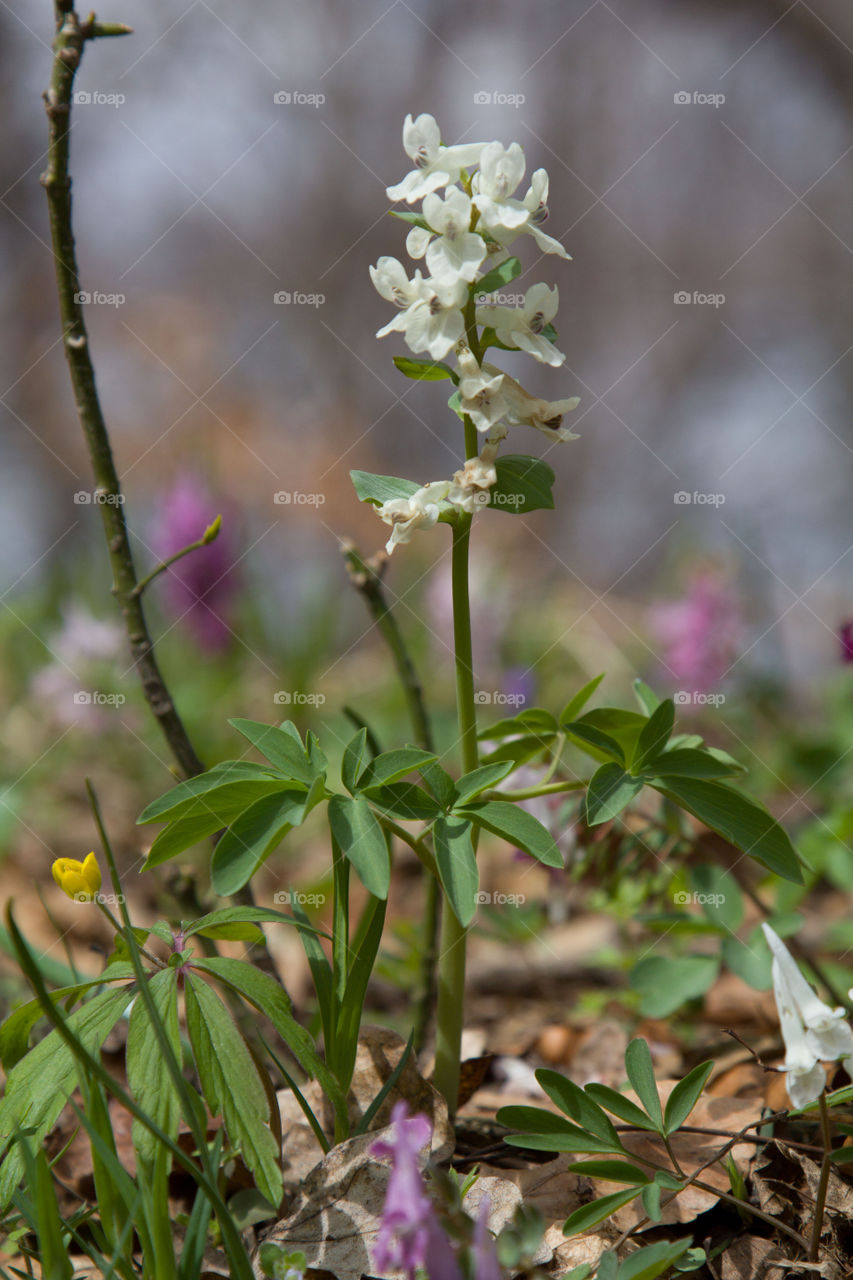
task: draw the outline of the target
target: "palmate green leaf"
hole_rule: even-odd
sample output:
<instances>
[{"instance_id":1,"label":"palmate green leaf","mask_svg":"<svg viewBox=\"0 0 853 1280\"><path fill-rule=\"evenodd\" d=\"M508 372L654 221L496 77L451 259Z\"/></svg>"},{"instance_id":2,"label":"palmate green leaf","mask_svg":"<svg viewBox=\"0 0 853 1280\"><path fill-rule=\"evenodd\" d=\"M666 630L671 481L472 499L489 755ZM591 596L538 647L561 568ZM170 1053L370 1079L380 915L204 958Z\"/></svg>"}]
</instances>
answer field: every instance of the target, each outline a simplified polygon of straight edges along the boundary
<instances>
[{"instance_id":1,"label":"palmate green leaf","mask_svg":"<svg viewBox=\"0 0 853 1280\"><path fill-rule=\"evenodd\" d=\"M0 1060L7 1075L28 1051L30 1031L45 1015L39 1000L35 999L16 1007L0 1028ZM49 993L53 1002L67 1001L71 1003L80 995L101 984L130 979L135 975L132 965L122 962L109 964L98 977L85 982L64 987Z\"/></svg>"},{"instance_id":2,"label":"palmate green leaf","mask_svg":"<svg viewBox=\"0 0 853 1280\"><path fill-rule=\"evenodd\" d=\"M291 1003L284 988L272 978L250 963L231 958L218 957L192 961L192 968L210 974L236 991L270 1019L279 1035L303 1070L310 1077L316 1077L337 1112L346 1116L346 1102L333 1076L317 1052L311 1035L293 1017ZM306 930L301 936L304 943L319 946L312 934Z\"/></svg>"},{"instance_id":3,"label":"palmate green leaf","mask_svg":"<svg viewBox=\"0 0 853 1280\"><path fill-rule=\"evenodd\" d=\"M773 873L796 884L803 883L799 858L785 830L769 813L754 802L724 783L699 779L669 777L664 781L650 783L666 797L682 807Z\"/></svg>"},{"instance_id":4,"label":"palmate green leaf","mask_svg":"<svg viewBox=\"0 0 853 1280\"><path fill-rule=\"evenodd\" d=\"M130 1014L126 1052L126 1064L129 1089L139 1104L161 1129L172 1138L176 1140L181 1116L181 1103L165 1059L161 1050L144 1001L137 998ZM177 972L174 968L158 971L147 984L156 1009L177 1061L182 1061L182 1053L177 1004ZM162 1145L149 1129L134 1120L132 1127L132 1138L138 1159L152 1169Z\"/></svg>"},{"instance_id":5,"label":"palmate green leaf","mask_svg":"<svg viewBox=\"0 0 853 1280\"><path fill-rule=\"evenodd\" d=\"M254 799L260 793L252 790L252 786L268 784L276 785L280 782L270 768L245 761L227 761L200 775L180 783L146 806L138 820L139 824L145 824L176 816L176 811L187 810L193 801L199 800L211 793L233 785L234 791L225 791L222 801L233 795L240 799L244 796ZM190 809L191 816L197 816L206 811L199 803L194 809ZM245 793L238 790L241 785L246 787Z\"/></svg>"},{"instance_id":6,"label":"palmate green leaf","mask_svg":"<svg viewBox=\"0 0 853 1280\"><path fill-rule=\"evenodd\" d=\"M18 1062L7 1078L5 1094L0 1101L0 1151L20 1126L33 1130L33 1142L40 1143L50 1129L77 1083L77 1066L69 1048L55 1029ZM99 993L67 1017L66 1024L90 1053L96 1053L131 999L132 989L123 988ZM19 1145L14 1143L0 1166L0 1211L5 1209L22 1173L22 1161Z\"/></svg>"},{"instance_id":7,"label":"palmate green leaf","mask_svg":"<svg viewBox=\"0 0 853 1280\"><path fill-rule=\"evenodd\" d=\"M598 1137L563 1117L537 1107L512 1105L498 1109L497 1118L498 1122L520 1132L506 1135L504 1140L507 1144L533 1150L612 1155L623 1152L621 1143L615 1149L610 1141Z\"/></svg>"},{"instance_id":8,"label":"palmate green leaf","mask_svg":"<svg viewBox=\"0 0 853 1280\"><path fill-rule=\"evenodd\" d=\"M619 815L644 787L643 780L632 777L617 762L610 762L601 766L592 777L587 791L585 805L586 820L589 826L599 825Z\"/></svg>"},{"instance_id":9,"label":"palmate green leaf","mask_svg":"<svg viewBox=\"0 0 853 1280\"><path fill-rule=\"evenodd\" d=\"M569 1216L563 1225L563 1235L570 1236L580 1234L603 1221L618 1209L634 1200L640 1193L640 1188L633 1188L629 1190L608 1195L581 1207Z\"/></svg>"},{"instance_id":10,"label":"palmate green leaf","mask_svg":"<svg viewBox=\"0 0 853 1280\"><path fill-rule=\"evenodd\" d=\"M549 465L540 459L524 455L506 455L498 456L495 465L497 480L489 492L489 507L513 514L523 514L537 510L554 508L553 488L555 473Z\"/></svg>"},{"instance_id":11,"label":"palmate green leaf","mask_svg":"<svg viewBox=\"0 0 853 1280\"><path fill-rule=\"evenodd\" d=\"M638 738L632 767L636 771L642 770L648 762L654 760L664 749L673 732L675 716L674 704L671 698L661 702L649 718Z\"/></svg>"},{"instance_id":12,"label":"palmate green leaf","mask_svg":"<svg viewBox=\"0 0 853 1280\"><path fill-rule=\"evenodd\" d=\"M452 368L444 362L412 357L394 356L393 361L398 370L411 380L438 381L450 378L454 383L458 383L458 376Z\"/></svg>"},{"instance_id":13,"label":"palmate green leaf","mask_svg":"<svg viewBox=\"0 0 853 1280\"><path fill-rule=\"evenodd\" d=\"M280 1204L283 1188L278 1146L269 1126L270 1114L266 1091L247 1047L223 1003L207 984L193 974L187 974L185 986L185 1001L188 1032L204 1096L214 1114L221 1113L230 1142L239 1151L255 1179L259 1190L274 1206Z\"/></svg>"},{"instance_id":14,"label":"palmate green leaf","mask_svg":"<svg viewBox=\"0 0 853 1280\"><path fill-rule=\"evenodd\" d=\"M291 724L290 730L241 718L228 720L252 745L256 747L285 778L311 785L317 773L317 769L311 761L307 752L302 748L298 733Z\"/></svg>"},{"instance_id":15,"label":"palmate green leaf","mask_svg":"<svg viewBox=\"0 0 853 1280\"><path fill-rule=\"evenodd\" d=\"M437 758L435 754L412 746L407 746L382 753L367 764L359 780L359 790L366 790L373 787L393 784L426 765L436 762Z\"/></svg>"},{"instance_id":16,"label":"palmate green leaf","mask_svg":"<svg viewBox=\"0 0 853 1280\"><path fill-rule=\"evenodd\" d=\"M663 1115L650 1050L647 1042L641 1038L635 1038L627 1046L625 1057L626 1073L633 1088L650 1118L654 1123L658 1131L662 1131Z\"/></svg>"},{"instance_id":17,"label":"palmate green leaf","mask_svg":"<svg viewBox=\"0 0 853 1280\"><path fill-rule=\"evenodd\" d=\"M330 800L328 810L329 826L334 837L346 857L355 869L362 882L371 894L383 900L387 898L390 882L390 858L386 836L363 794L353 798L337 794Z\"/></svg>"},{"instance_id":18,"label":"palmate green leaf","mask_svg":"<svg viewBox=\"0 0 853 1280\"><path fill-rule=\"evenodd\" d=\"M477 825L503 838L547 866L562 869L564 865L562 856L548 830L531 814L514 803L505 801L474 802L458 809L457 816L465 818Z\"/></svg>"},{"instance_id":19,"label":"palmate green leaf","mask_svg":"<svg viewBox=\"0 0 853 1280\"><path fill-rule=\"evenodd\" d=\"M550 1099L574 1121L583 1128L609 1145L611 1151L623 1150L623 1145L613 1124L595 1100L579 1086L558 1072L545 1068L535 1071L536 1079Z\"/></svg>"},{"instance_id":20,"label":"palmate green leaf","mask_svg":"<svg viewBox=\"0 0 853 1280\"><path fill-rule=\"evenodd\" d=\"M442 817L436 819L432 829L436 864L440 881L452 910L463 927L468 927L476 912L479 879L477 864L471 837L472 828L471 822L459 817Z\"/></svg>"},{"instance_id":21,"label":"palmate green leaf","mask_svg":"<svg viewBox=\"0 0 853 1280\"><path fill-rule=\"evenodd\" d=\"M706 955L688 955L679 957L647 957L636 964L630 974L631 986L641 995L640 1010L646 1017L667 1017L687 1001L704 995L716 979L720 965L719 957Z\"/></svg>"},{"instance_id":22,"label":"palmate green leaf","mask_svg":"<svg viewBox=\"0 0 853 1280\"><path fill-rule=\"evenodd\" d=\"M288 789L265 797L255 802L234 820L214 849L211 862L211 877L214 891L221 896L228 896L237 892L243 887L290 830L302 821L306 806L305 791Z\"/></svg>"},{"instance_id":23,"label":"palmate green leaf","mask_svg":"<svg viewBox=\"0 0 853 1280\"><path fill-rule=\"evenodd\" d=\"M675 1086L666 1102L664 1114L664 1126L668 1136L676 1131L686 1120L698 1100L713 1069L714 1061L707 1061L694 1068Z\"/></svg>"}]
</instances>

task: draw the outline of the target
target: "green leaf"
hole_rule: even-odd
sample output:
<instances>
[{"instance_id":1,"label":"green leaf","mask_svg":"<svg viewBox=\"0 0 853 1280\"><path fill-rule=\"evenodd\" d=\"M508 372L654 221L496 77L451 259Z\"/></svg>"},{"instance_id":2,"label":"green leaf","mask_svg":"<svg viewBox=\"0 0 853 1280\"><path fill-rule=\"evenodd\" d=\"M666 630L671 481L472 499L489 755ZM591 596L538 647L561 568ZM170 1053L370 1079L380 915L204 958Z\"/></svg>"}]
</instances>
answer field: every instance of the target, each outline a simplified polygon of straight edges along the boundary
<instances>
[{"instance_id":1,"label":"green leaf","mask_svg":"<svg viewBox=\"0 0 853 1280\"><path fill-rule=\"evenodd\" d=\"M162 1052L144 1000L136 998L130 1015L126 1051L126 1066L129 1089L148 1116L170 1137L176 1140L181 1116L181 1102ZM158 971L149 981L148 987L160 1020L178 1063L183 1059L177 1005L177 972L174 968ZM145 1126L134 1119L132 1126L133 1143L138 1159L146 1165L150 1175L162 1144Z\"/></svg>"},{"instance_id":2,"label":"green leaf","mask_svg":"<svg viewBox=\"0 0 853 1280\"><path fill-rule=\"evenodd\" d=\"M500 746L482 756L482 764L488 764L508 761L517 767L542 755L555 735L544 738L537 734L535 735L525 735L519 738L503 742Z\"/></svg>"},{"instance_id":3,"label":"green leaf","mask_svg":"<svg viewBox=\"0 0 853 1280\"><path fill-rule=\"evenodd\" d=\"M504 1140L507 1144L533 1150L546 1150L573 1153L614 1154L614 1148L611 1142L598 1137L563 1117L537 1107L512 1105L500 1108L497 1115L498 1122L522 1133L507 1135ZM615 1151L624 1150L620 1145Z\"/></svg>"},{"instance_id":4,"label":"green leaf","mask_svg":"<svg viewBox=\"0 0 853 1280\"><path fill-rule=\"evenodd\" d=\"M664 1114L664 1125L667 1135L671 1135L685 1122L702 1093L713 1068L714 1062L710 1060L696 1066L675 1086L666 1102Z\"/></svg>"},{"instance_id":5,"label":"green leaf","mask_svg":"<svg viewBox=\"0 0 853 1280\"><path fill-rule=\"evenodd\" d=\"M660 700L650 687L638 678L633 681L633 688L638 702L641 708L647 715L651 716L660 704Z\"/></svg>"},{"instance_id":6,"label":"green leaf","mask_svg":"<svg viewBox=\"0 0 853 1280\"><path fill-rule=\"evenodd\" d=\"M337 1016L334 1063L335 1075L344 1094L349 1090L357 1054L358 1038L363 1016L364 998L379 948L385 921L386 902L372 895L365 907L355 936L352 940L353 961L346 976L346 983Z\"/></svg>"},{"instance_id":7,"label":"green leaf","mask_svg":"<svg viewBox=\"0 0 853 1280\"><path fill-rule=\"evenodd\" d=\"M371 473L358 470L350 470L350 476L359 500L381 506L387 501L403 498L410 498L421 486L415 482L401 478Z\"/></svg>"},{"instance_id":8,"label":"green leaf","mask_svg":"<svg viewBox=\"0 0 853 1280\"><path fill-rule=\"evenodd\" d=\"M660 703L648 720L639 736L632 767L637 771L642 770L648 762L654 760L664 749L673 732L675 715L674 704L670 698Z\"/></svg>"},{"instance_id":9,"label":"green leaf","mask_svg":"<svg viewBox=\"0 0 853 1280\"><path fill-rule=\"evenodd\" d=\"M485 790L493 787L512 770L512 762L504 761L483 766L464 775L456 782L452 799L452 804L456 806L463 805Z\"/></svg>"},{"instance_id":10,"label":"green leaf","mask_svg":"<svg viewBox=\"0 0 853 1280\"><path fill-rule=\"evenodd\" d=\"M366 727L362 727L348 743L343 755L341 770L341 777L344 785L351 794L356 792L358 781L371 758L371 753L368 746L368 736Z\"/></svg>"},{"instance_id":11,"label":"green leaf","mask_svg":"<svg viewBox=\"0 0 853 1280\"><path fill-rule=\"evenodd\" d=\"M569 1166L570 1172L592 1178L597 1178L611 1182L647 1185L650 1181L649 1174L637 1166L625 1161L615 1160L586 1160L574 1162Z\"/></svg>"},{"instance_id":12,"label":"green leaf","mask_svg":"<svg viewBox=\"0 0 853 1280\"><path fill-rule=\"evenodd\" d=\"M454 383L458 382L458 375L450 366L441 361L434 361L422 358L395 356L393 361L398 370L410 379L417 380L436 381L450 378Z\"/></svg>"},{"instance_id":13,"label":"green leaf","mask_svg":"<svg viewBox=\"0 0 853 1280\"><path fill-rule=\"evenodd\" d=\"M268 1097L249 1050L221 1000L206 983L189 973L185 983L185 1000L187 1027L204 1096L214 1114L221 1112L225 1128L232 1144L240 1153L255 1178L259 1190L274 1206L279 1204L283 1191L278 1146L269 1126L270 1114Z\"/></svg>"},{"instance_id":14,"label":"green leaf","mask_svg":"<svg viewBox=\"0 0 853 1280\"><path fill-rule=\"evenodd\" d=\"M16 1007L0 1027L0 1060L7 1075L28 1051L31 1030L45 1015L40 1000L34 999ZM109 964L99 976L86 982L63 987L49 993L52 1003L58 1003L67 1000L71 1003L80 995L104 983L133 978L134 972L132 965L122 962Z\"/></svg>"},{"instance_id":15,"label":"green leaf","mask_svg":"<svg viewBox=\"0 0 853 1280\"><path fill-rule=\"evenodd\" d=\"M432 231L422 214L408 211L400 211L391 209L387 211L390 216L397 219L402 220L415 226L421 227L423 230Z\"/></svg>"},{"instance_id":16,"label":"green leaf","mask_svg":"<svg viewBox=\"0 0 853 1280\"><path fill-rule=\"evenodd\" d=\"M587 753L598 759L615 762L622 766L626 764L624 751L617 741L594 725L577 720L562 724L563 731Z\"/></svg>"},{"instance_id":17,"label":"green leaf","mask_svg":"<svg viewBox=\"0 0 853 1280\"><path fill-rule=\"evenodd\" d=\"M560 714L559 719L560 724L573 721L604 679L605 673L602 673L585 684L582 688L566 705Z\"/></svg>"},{"instance_id":18,"label":"green leaf","mask_svg":"<svg viewBox=\"0 0 853 1280\"><path fill-rule=\"evenodd\" d=\"M720 760L708 751L691 748L675 748L667 751L643 766L645 773L665 780L670 777L680 777L714 779L722 778L741 771L741 767L734 762L729 763Z\"/></svg>"},{"instance_id":19,"label":"green leaf","mask_svg":"<svg viewBox=\"0 0 853 1280\"><path fill-rule=\"evenodd\" d=\"M251 906L239 906L218 909L185 926L183 931L186 938L215 926L244 922L258 923L263 922L290 924L301 930L305 930L328 938L326 931L306 923L278 910Z\"/></svg>"},{"instance_id":20,"label":"green leaf","mask_svg":"<svg viewBox=\"0 0 853 1280\"><path fill-rule=\"evenodd\" d=\"M362 794L353 798L337 795L330 800L328 811L329 825L334 837L344 854L352 864L365 887L373 895L383 900L387 898L390 882L390 859L386 837L368 802Z\"/></svg>"},{"instance_id":21,"label":"green leaf","mask_svg":"<svg viewBox=\"0 0 853 1280\"><path fill-rule=\"evenodd\" d=\"M664 784L651 783L665 796L686 809L702 822L775 874L796 884L803 883L799 858L783 828L769 813L728 785L718 782L684 778L668 778Z\"/></svg>"},{"instance_id":22,"label":"green leaf","mask_svg":"<svg viewBox=\"0 0 853 1280\"><path fill-rule=\"evenodd\" d=\"M617 763L611 762L601 766L592 777L586 795L586 820L589 826L598 825L614 818L630 803L643 788L643 781L632 777Z\"/></svg>"},{"instance_id":23,"label":"green leaf","mask_svg":"<svg viewBox=\"0 0 853 1280\"><path fill-rule=\"evenodd\" d=\"M371 789L367 794L371 802L376 808L392 817L404 820L416 820L433 821L441 812L441 808L429 793L416 784L396 783Z\"/></svg>"},{"instance_id":24,"label":"green leaf","mask_svg":"<svg viewBox=\"0 0 853 1280\"><path fill-rule=\"evenodd\" d=\"M39 1144L50 1130L78 1081L77 1061L55 1029L21 1059L8 1075L4 1095L0 1101L0 1149L4 1148L14 1132L22 1126L32 1130L32 1141ZM66 1018L66 1025L92 1054L97 1051L127 1006L132 994L130 990L124 988L99 993ZM22 1158L19 1144L14 1144L0 1164L0 1212L5 1208L22 1175Z\"/></svg>"},{"instance_id":25,"label":"green leaf","mask_svg":"<svg viewBox=\"0 0 853 1280\"><path fill-rule=\"evenodd\" d=\"M422 765L419 772L440 806L446 810L452 806L456 793L454 780L449 773L436 763Z\"/></svg>"},{"instance_id":26,"label":"green leaf","mask_svg":"<svg viewBox=\"0 0 853 1280\"><path fill-rule=\"evenodd\" d=\"M235 728L258 750L264 755L285 778L311 785L318 772L309 760L307 752L301 747L298 732L294 730L295 735L279 727L241 718L233 718L228 721Z\"/></svg>"},{"instance_id":27,"label":"green leaf","mask_svg":"<svg viewBox=\"0 0 853 1280\"><path fill-rule=\"evenodd\" d=\"M547 866L563 869L563 858L552 837L545 827L531 814L514 803L503 801L476 802L458 810L458 816L463 817L508 841L512 845L520 849Z\"/></svg>"},{"instance_id":28,"label":"green leaf","mask_svg":"<svg viewBox=\"0 0 853 1280\"><path fill-rule=\"evenodd\" d=\"M211 878L214 891L221 896L228 896L237 892L243 887L290 830L301 822L305 809L305 793L300 791L289 790L259 799L241 814L232 824L215 847L211 862Z\"/></svg>"},{"instance_id":29,"label":"green leaf","mask_svg":"<svg viewBox=\"0 0 853 1280\"><path fill-rule=\"evenodd\" d=\"M655 1124L659 1132L663 1124L663 1118L650 1050L646 1041L641 1038L635 1038L628 1045L625 1056L625 1066L629 1081L650 1118Z\"/></svg>"},{"instance_id":30,"label":"green leaf","mask_svg":"<svg viewBox=\"0 0 853 1280\"><path fill-rule=\"evenodd\" d=\"M626 1123L642 1129L657 1132L657 1126L636 1103L610 1087L593 1081L585 1087L585 1092L602 1107L608 1110Z\"/></svg>"},{"instance_id":31,"label":"green leaf","mask_svg":"<svg viewBox=\"0 0 853 1280\"><path fill-rule=\"evenodd\" d=\"M35 1212L34 1216L38 1243L39 1272L46 1280L73 1280L74 1269L70 1261L64 1240L64 1221L59 1209L53 1178L47 1158L43 1150L39 1147L33 1154L27 1139L21 1139L20 1154L27 1172L27 1182L32 1189ZM22 1276L26 1273L14 1269L16 1273Z\"/></svg>"},{"instance_id":32,"label":"green leaf","mask_svg":"<svg viewBox=\"0 0 853 1280\"><path fill-rule=\"evenodd\" d=\"M624 1149L615 1127L598 1104L579 1086L560 1073L545 1068L535 1071L536 1079L550 1099L574 1121L586 1130L608 1144L611 1150L619 1151Z\"/></svg>"},{"instance_id":33,"label":"green leaf","mask_svg":"<svg viewBox=\"0 0 853 1280\"><path fill-rule=\"evenodd\" d=\"M649 956L639 962L631 971L630 978L631 985L641 996L640 1010L646 1017L667 1017L687 1001L704 995L715 980L719 969L719 960L716 956L698 955L689 955L681 957L661 957Z\"/></svg>"},{"instance_id":34,"label":"green leaf","mask_svg":"<svg viewBox=\"0 0 853 1280\"><path fill-rule=\"evenodd\" d=\"M638 1187L630 1190L609 1195L583 1206L570 1215L563 1225L563 1233L567 1236L580 1234L603 1221L618 1209L634 1200L640 1193Z\"/></svg>"},{"instance_id":35,"label":"green leaf","mask_svg":"<svg viewBox=\"0 0 853 1280\"><path fill-rule=\"evenodd\" d=\"M337 1113L346 1116L346 1102L333 1076L317 1052L312 1037L293 1017L291 1003L282 985L250 963L236 959L221 957L192 961L193 969L209 973L238 992L272 1022L279 1035L302 1068L309 1077L316 1077ZM314 936L306 930L301 934L302 942L320 947Z\"/></svg>"},{"instance_id":36,"label":"green leaf","mask_svg":"<svg viewBox=\"0 0 853 1280\"><path fill-rule=\"evenodd\" d=\"M463 422L466 416L462 404L461 394L458 389L452 393L447 402L448 406Z\"/></svg>"},{"instance_id":37,"label":"green leaf","mask_svg":"<svg viewBox=\"0 0 853 1280\"><path fill-rule=\"evenodd\" d=\"M442 815L434 823L433 830L435 857L439 878L450 905L461 925L467 928L476 912L479 881L477 864L471 838L471 822L457 818L447 818Z\"/></svg>"},{"instance_id":38,"label":"green leaf","mask_svg":"<svg viewBox=\"0 0 853 1280\"><path fill-rule=\"evenodd\" d=\"M484 304L479 301L481 295L486 295L500 290L512 281L521 273L522 267L520 260L515 256L511 256L489 271L478 281L471 285L471 289L480 306Z\"/></svg>"},{"instance_id":39,"label":"green leaf","mask_svg":"<svg viewBox=\"0 0 853 1280\"><path fill-rule=\"evenodd\" d=\"M279 781L269 768L249 762L229 761L218 767L178 784L145 808L137 821L142 824L165 820L167 816L176 817L176 811L190 809L191 816L197 816L215 810L208 793L223 790L224 798L236 797L236 803L249 803L258 796L257 786L278 786ZM197 802L194 808L190 807L193 801Z\"/></svg>"},{"instance_id":40,"label":"green leaf","mask_svg":"<svg viewBox=\"0 0 853 1280\"><path fill-rule=\"evenodd\" d=\"M579 724L603 734L618 744L621 752L620 763L624 763L633 759L639 737L647 723L647 717L635 712L619 708L599 707L587 711L575 721L573 726Z\"/></svg>"},{"instance_id":41,"label":"green leaf","mask_svg":"<svg viewBox=\"0 0 853 1280\"><path fill-rule=\"evenodd\" d=\"M176 817L170 816L168 825L158 834L153 843L141 871L147 871L166 862L227 825L231 818L224 822L216 812L194 817Z\"/></svg>"},{"instance_id":42,"label":"green leaf","mask_svg":"<svg viewBox=\"0 0 853 1280\"><path fill-rule=\"evenodd\" d=\"M500 455L495 462L497 482L489 491L489 507L505 511L511 514L522 514L541 509L554 509L554 500L552 490L556 475L549 465L540 459L524 455L508 455Z\"/></svg>"},{"instance_id":43,"label":"green leaf","mask_svg":"<svg viewBox=\"0 0 853 1280\"><path fill-rule=\"evenodd\" d=\"M371 788L395 783L414 771L419 770L425 765L435 763L437 759L435 754L415 747L407 746L382 753L366 765L359 781L359 790L364 791Z\"/></svg>"},{"instance_id":44,"label":"green leaf","mask_svg":"<svg viewBox=\"0 0 853 1280\"><path fill-rule=\"evenodd\" d=\"M642 1248L622 1262L619 1271L619 1280L653 1280L662 1275L680 1258L690 1250L691 1238L671 1242L664 1240Z\"/></svg>"}]
</instances>

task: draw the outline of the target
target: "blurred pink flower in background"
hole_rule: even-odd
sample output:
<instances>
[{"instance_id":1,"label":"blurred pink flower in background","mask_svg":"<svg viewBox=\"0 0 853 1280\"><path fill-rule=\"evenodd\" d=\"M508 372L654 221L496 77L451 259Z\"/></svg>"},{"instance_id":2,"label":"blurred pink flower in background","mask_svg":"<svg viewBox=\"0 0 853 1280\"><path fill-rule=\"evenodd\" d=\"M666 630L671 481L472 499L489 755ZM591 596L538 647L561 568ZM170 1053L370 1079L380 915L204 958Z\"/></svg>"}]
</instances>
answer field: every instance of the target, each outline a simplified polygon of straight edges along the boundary
<instances>
[{"instance_id":1,"label":"blurred pink flower in background","mask_svg":"<svg viewBox=\"0 0 853 1280\"><path fill-rule=\"evenodd\" d=\"M718 685L737 657L742 640L742 619L736 594L722 573L714 569L704 568L693 573L682 598L678 601L657 606L652 610L650 620L652 630L664 651L661 657L670 674L681 683L682 687L696 693L708 692Z\"/></svg>"},{"instance_id":2,"label":"blurred pink flower in background","mask_svg":"<svg viewBox=\"0 0 853 1280\"><path fill-rule=\"evenodd\" d=\"M115 716L104 709L108 704L97 702L89 687L92 682L100 685L108 669L122 663L108 676L107 683L113 683L130 661L124 629L117 623L97 618L87 608L73 604L64 610L61 628L50 633L45 643L52 660L37 670L30 683L30 693L49 711L52 718L58 724L100 731L116 723Z\"/></svg>"},{"instance_id":3,"label":"blurred pink flower in background","mask_svg":"<svg viewBox=\"0 0 853 1280\"><path fill-rule=\"evenodd\" d=\"M234 567L234 552L228 529L224 526L215 540L183 557L163 574L164 599L168 611L190 630L201 648L211 652L220 652L228 647L232 634L233 604L238 585ZM212 495L201 480L186 473L176 481L163 500L160 518L153 540L155 553L164 560L200 538L222 509L222 502Z\"/></svg>"},{"instance_id":4,"label":"blurred pink flower in background","mask_svg":"<svg viewBox=\"0 0 853 1280\"><path fill-rule=\"evenodd\" d=\"M845 664L853 663L853 621L848 620L841 624L839 628L840 653L841 661Z\"/></svg>"}]
</instances>

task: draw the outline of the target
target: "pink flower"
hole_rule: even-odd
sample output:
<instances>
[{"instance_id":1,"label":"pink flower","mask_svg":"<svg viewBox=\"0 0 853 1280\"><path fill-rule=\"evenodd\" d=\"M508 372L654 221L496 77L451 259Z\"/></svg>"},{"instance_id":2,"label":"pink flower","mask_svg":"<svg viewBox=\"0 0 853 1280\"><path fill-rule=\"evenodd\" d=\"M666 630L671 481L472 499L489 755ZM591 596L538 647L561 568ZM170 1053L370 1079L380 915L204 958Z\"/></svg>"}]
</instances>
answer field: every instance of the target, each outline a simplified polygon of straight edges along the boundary
<instances>
[{"instance_id":1,"label":"pink flower","mask_svg":"<svg viewBox=\"0 0 853 1280\"><path fill-rule=\"evenodd\" d=\"M853 663L853 621L848 620L841 624L839 628L839 638L841 649L841 661L845 664Z\"/></svg>"},{"instance_id":2,"label":"pink flower","mask_svg":"<svg viewBox=\"0 0 853 1280\"><path fill-rule=\"evenodd\" d=\"M490 1206L489 1197L485 1196L481 1202L475 1227L473 1247L476 1280L505 1280L499 1263L494 1239L489 1230L488 1225Z\"/></svg>"},{"instance_id":3,"label":"pink flower","mask_svg":"<svg viewBox=\"0 0 853 1280\"><path fill-rule=\"evenodd\" d=\"M166 603L169 610L190 629L201 648L213 652L220 651L228 646L232 633L229 625L236 586L232 550L229 546L227 534L222 530L215 540L182 558L163 575ZM202 483L190 475L185 475L176 482L166 495L155 542L155 551L164 560L201 537L220 511L221 503L212 498Z\"/></svg>"},{"instance_id":4,"label":"pink flower","mask_svg":"<svg viewBox=\"0 0 853 1280\"><path fill-rule=\"evenodd\" d=\"M431 1280L462 1280L462 1274L453 1249L438 1220L435 1209L426 1191L418 1161L418 1155L431 1138L431 1125L424 1115L409 1116L407 1102L399 1101L392 1110L393 1137L377 1139L370 1148L371 1154L380 1157L390 1157L393 1161L380 1228L374 1251L374 1262L378 1270L403 1269L410 1280L414 1280L417 1268L424 1268Z\"/></svg>"},{"instance_id":5,"label":"pink flower","mask_svg":"<svg viewBox=\"0 0 853 1280\"><path fill-rule=\"evenodd\" d=\"M720 574L712 570L701 570L694 575L681 601L659 606L652 612L651 625L664 649L663 660L667 668L686 690L696 693L708 692L718 684L736 659L741 639L741 620L736 598L729 585Z\"/></svg>"}]
</instances>

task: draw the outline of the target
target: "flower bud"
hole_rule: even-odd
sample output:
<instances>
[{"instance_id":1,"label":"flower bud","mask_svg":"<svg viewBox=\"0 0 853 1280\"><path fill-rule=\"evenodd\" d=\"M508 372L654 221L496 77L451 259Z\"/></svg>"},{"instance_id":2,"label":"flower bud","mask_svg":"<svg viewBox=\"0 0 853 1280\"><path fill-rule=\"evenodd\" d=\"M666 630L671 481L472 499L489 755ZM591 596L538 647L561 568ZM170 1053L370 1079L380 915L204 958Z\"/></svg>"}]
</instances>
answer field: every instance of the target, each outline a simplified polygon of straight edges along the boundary
<instances>
[{"instance_id":1,"label":"flower bud","mask_svg":"<svg viewBox=\"0 0 853 1280\"><path fill-rule=\"evenodd\" d=\"M52 865L52 874L58 886L71 898L77 901L91 901L100 889L102 881L101 874L94 852L90 852L83 862L67 858L56 859Z\"/></svg>"}]
</instances>

